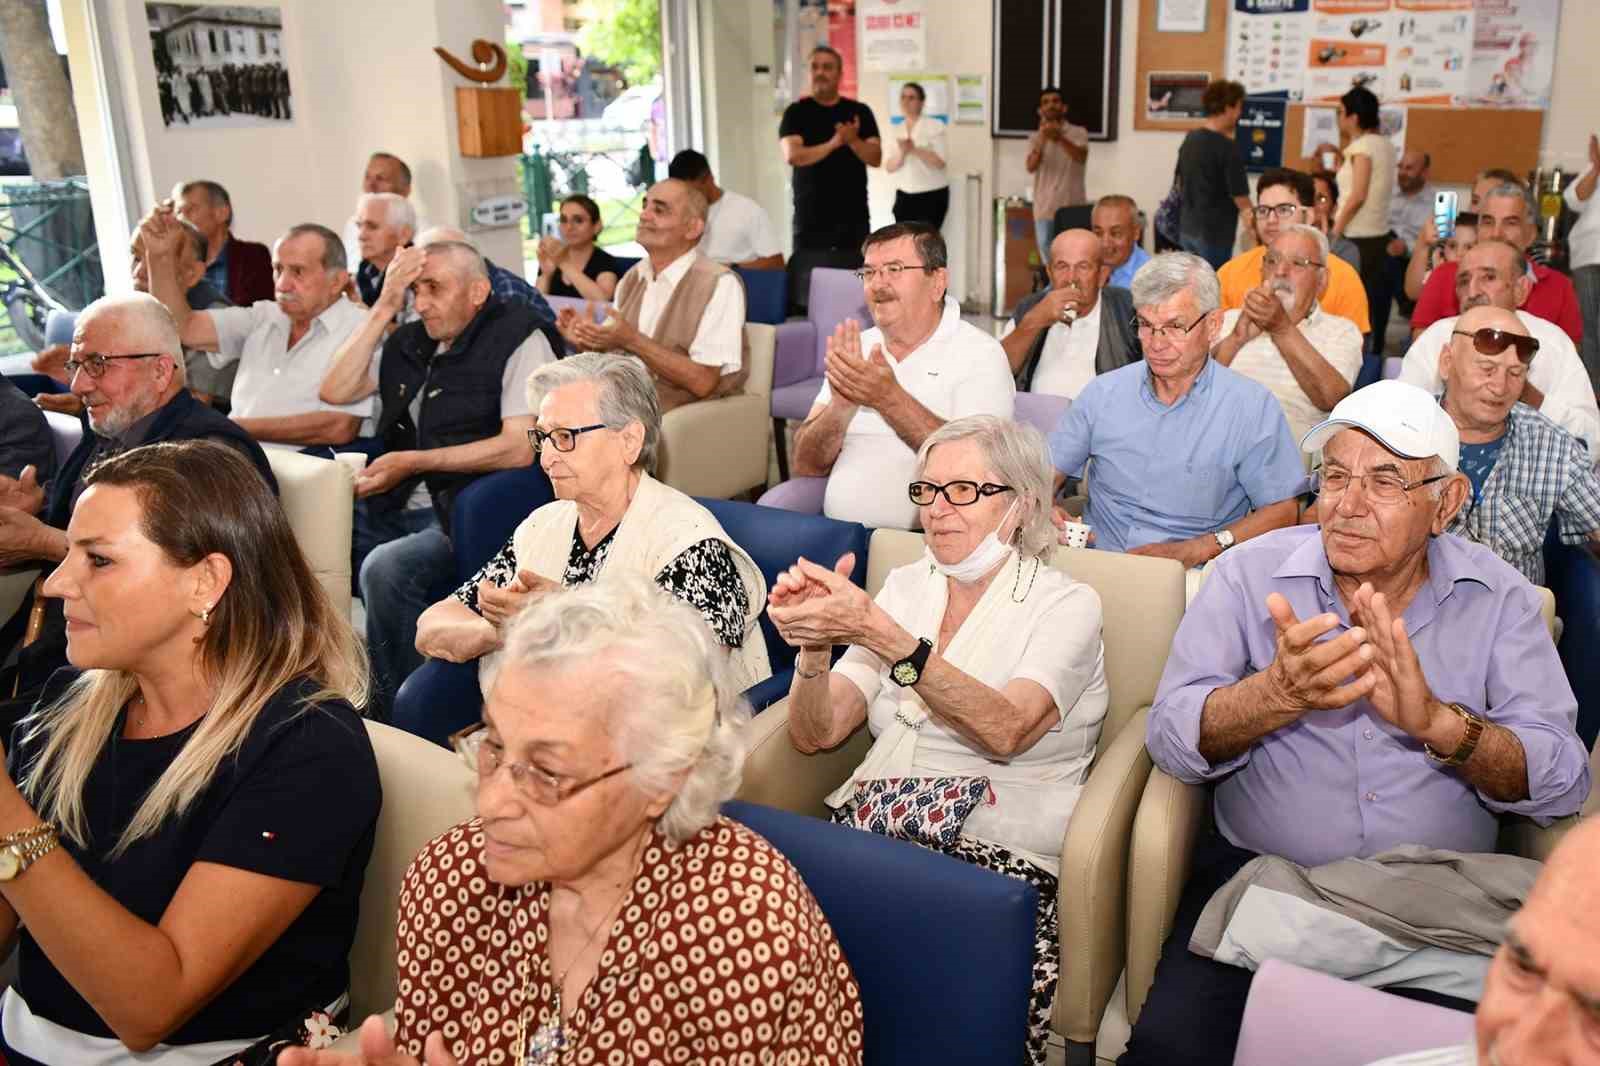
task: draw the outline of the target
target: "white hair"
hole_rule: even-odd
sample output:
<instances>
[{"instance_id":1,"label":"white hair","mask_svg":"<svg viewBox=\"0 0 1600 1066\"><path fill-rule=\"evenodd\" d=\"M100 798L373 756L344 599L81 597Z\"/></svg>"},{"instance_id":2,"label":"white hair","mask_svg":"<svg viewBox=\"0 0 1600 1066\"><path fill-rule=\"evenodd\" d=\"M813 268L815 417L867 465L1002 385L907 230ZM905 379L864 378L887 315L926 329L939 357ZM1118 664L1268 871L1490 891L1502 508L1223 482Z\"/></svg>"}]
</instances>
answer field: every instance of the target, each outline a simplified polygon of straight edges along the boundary
<instances>
[{"instance_id":1,"label":"white hair","mask_svg":"<svg viewBox=\"0 0 1600 1066\"><path fill-rule=\"evenodd\" d=\"M992 415L974 415L946 422L925 439L917 455L917 470L919 478L925 469L930 452L938 444L970 439L976 442L984 459L996 478L1013 489L1022 512L1015 539L1022 554L1048 560L1057 543L1051 505L1053 473L1045 438L1035 426Z\"/></svg>"},{"instance_id":2,"label":"white hair","mask_svg":"<svg viewBox=\"0 0 1600 1066\"><path fill-rule=\"evenodd\" d=\"M1325 234L1319 229L1313 226L1301 223L1297 223L1284 228L1279 233L1277 239L1281 239L1285 236L1296 235L1314 240L1317 246L1319 255L1325 270L1330 252L1329 242Z\"/></svg>"},{"instance_id":3,"label":"white hair","mask_svg":"<svg viewBox=\"0 0 1600 1066\"><path fill-rule=\"evenodd\" d=\"M407 199L394 193L366 193L359 198L357 208L358 215L369 202L379 203L384 207L387 224L395 229L406 228L414 231L417 219L415 209Z\"/></svg>"},{"instance_id":4,"label":"white hair","mask_svg":"<svg viewBox=\"0 0 1600 1066\"><path fill-rule=\"evenodd\" d=\"M537 413L545 397L555 390L571 385L591 381L598 384L597 413L599 420L609 429L620 430L637 421L644 429L644 439L634 468L654 473L660 446L662 414L654 382L641 360L626 354L607 352L583 352L545 365L530 374L525 388L530 410Z\"/></svg>"},{"instance_id":5,"label":"white hair","mask_svg":"<svg viewBox=\"0 0 1600 1066\"><path fill-rule=\"evenodd\" d=\"M1480 201L1485 204L1491 198L1518 198L1522 200L1527 218L1532 221L1534 214L1534 206L1528 190L1525 186L1510 182L1502 182L1486 192Z\"/></svg>"},{"instance_id":6,"label":"white hair","mask_svg":"<svg viewBox=\"0 0 1600 1066\"><path fill-rule=\"evenodd\" d=\"M595 675L626 679L609 712L608 726L619 758L631 766L628 779L644 793L676 792L658 824L671 843L686 842L717 819L722 804L733 796L741 781L745 749L742 731L752 713L729 672L728 654L697 611L661 590L647 574L617 575L537 598L508 624L496 675L509 663L525 669L594 671Z\"/></svg>"},{"instance_id":7,"label":"white hair","mask_svg":"<svg viewBox=\"0 0 1600 1066\"><path fill-rule=\"evenodd\" d=\"M1202 257L1186 252L1166 252L1154 256L1136 272L1130 286L1133 304L1137 308L1165 303L1188 290L1195 301L1197 311L1207 313L1219 308L1221 304L1220 284L1212 267Z\"/></svg>"},{"instance_id":8,"label":"white hair","mask_svg":"<svg viewBox=\"0 0 1600 1066\"><path fill-rule=\"evenodd\" d=\"M74 331L81 332L89 322L98 317L115 317L122 325L122 332L137 335L141 347L167 355L175 365L181 378L184 365L183 349L175 322L167 308L155 297L147 293L133 293L98 298L80 313Z\"/></svg>"},{"instance_id":9,"label":"white hair","mask_svg":"<svg viewBox=\"0 0 1600 1066\"><path fill-rule=\"evenodd\" d=\"M465 232L457 228L443 225L436 225L428 228L417 234L414 239L414 244L423 247L433 244L451 242L467 244L477 248L476 242L470 240Z\"/></svg>"}]
</instances>

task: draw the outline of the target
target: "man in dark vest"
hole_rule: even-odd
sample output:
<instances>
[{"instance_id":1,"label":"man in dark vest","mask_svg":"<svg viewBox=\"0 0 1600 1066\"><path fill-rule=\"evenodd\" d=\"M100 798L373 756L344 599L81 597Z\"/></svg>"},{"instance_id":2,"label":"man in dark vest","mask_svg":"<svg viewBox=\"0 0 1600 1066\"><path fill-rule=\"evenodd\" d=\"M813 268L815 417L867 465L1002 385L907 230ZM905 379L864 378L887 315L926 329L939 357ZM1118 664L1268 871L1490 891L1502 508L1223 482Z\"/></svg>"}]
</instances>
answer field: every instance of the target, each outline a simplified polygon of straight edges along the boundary
<instances>
[{"instance_id":1,"label":"man in dark vest","mask_svg":"<svg viewBox=\"0 0 1600 1066\"><path fill-rule=\"evenodd\" d=\"M1028 296L1018 306L1000 339L1015 377L1018 391L1044 393L1072 398L1096 375L1109 372L1142 357L1134 328L1132 298L1126 289L1106 286L1110 271L1103 261L1101 239L1087 229L1069 229L1055 236L1048 265L1052 288Z\"/></svg>"},{"instance_id":2,"label":"man in dark vest","mask_svg":"<svg viewBox=\"0 0 1600 1066\"><path fill-rule=\"evenodd\" d=\"M379 296L364 321L336 355L322 384L321 398L331 404L351 403L377 392L380 397L378 432L386 450L358 476L353 565L366 611L367 645L373 668L373 711L382 716L403 679L422 662L414 647L416 622L422 611L454 588L454 564L449 537L450 509L456 494L476 477L496 470L529 466L534 458L528 435L536 420L527 403L526 382L531 371L556 358L531 309L494 298L483 257L467 243L443 242L400 250L390 264ZM414 287L418 321L401 326L382 343L384 333ZM370 376L371 356L382 341L378 378Z\"/></svg>"},{"instance_id":3,"label":"man in dark vest","mask_svg":"<svg viewBox=\"0 0 1600 1066\"><path fill-rule=\"evenodd\" d=\"M66 556L66 527L83 486L83 474L97 460L144 444L206 438L234 447L251 460L274 491L278 488L262 448L224 415L194 399L185 386L184 357L175 324L166 309L153 296L137 293L99 299L79 314L67 365L71 389L84 403L88 431L48 487L0 478L0 565L53 565ZM23 712L50 673L66 663L65 624L59 599L48 599L40 636L20 653L17 668L19 707ZM3 631L11 644L20 637L30 608L27 604ZM8 729L15 716L0 710L0 728Z\"/></svg>"}]
</instances>

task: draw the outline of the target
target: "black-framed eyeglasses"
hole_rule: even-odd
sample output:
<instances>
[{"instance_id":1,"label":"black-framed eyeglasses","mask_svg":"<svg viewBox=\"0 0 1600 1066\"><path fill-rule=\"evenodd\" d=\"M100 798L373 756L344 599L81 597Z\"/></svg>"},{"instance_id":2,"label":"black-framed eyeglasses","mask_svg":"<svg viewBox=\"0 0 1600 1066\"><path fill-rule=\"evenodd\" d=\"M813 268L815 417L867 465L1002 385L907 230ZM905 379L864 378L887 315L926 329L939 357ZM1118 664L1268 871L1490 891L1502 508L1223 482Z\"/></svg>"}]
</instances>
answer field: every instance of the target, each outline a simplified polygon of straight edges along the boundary
<instances>
[{"instance_id":1,"label":"black-framed eyeglasses","mask_svg":"<svg viewBox=\"0 0 1600 1066\"><path fill-rule=\"evenodd\" d=\"M905 271L918 271L927 272L937 269L920 265L892 262L879 267L863 267L852 272L862 283L871 283L880 273L891 280L896 278Z\"/></svg>"},{"instance_id":2,"label":"black-framed eyeglasses","mask_svg":"<svg viewBox=\"0 0 1600 1066\"><path fill-rule=\"evenodd\" d=\"M632 768L632 763L625 763L591 778L565 783L558 777L529 764L506 761L503 746L490 739L487 725L480 723L450 736L451 745L461 758L482 779L491 778L502 766L510 773L514 786L530 799L542 806L554 807L593 786Z\"/></svg>"},{"instance_id":3,"label":"black-framed eyeglasses","mask_svg":"<svg viewBox=\"0 0 1600 1066\"><path fill-rule=\"evenodd\" d=\"M1133 316L1129 325L1141 336L1164 341L1175 341L1178 337L1187 335L1203 321L1210 312L1203 312L1192 322L1186 326L1179 323L1170 323L1158 326L1148 323L1137 315Z\"/></svg>"},{"instance_id":4,"label":"black-framed eyeglasses","mask_svg":"<svg viewBox=\"0 0 1600 1066\"><path fill-rule=\"evenodd\" d=\"M1302 270L1319 269L1325 266L1325 261L1302 257L1283 257L1274 252L1267 252L1263 259L1263 268L1268 273L1274 273L1282 266L1287 264L1296 269Z\"/></svg>"},{"instance_id":5,"label":"black-framed eyeglasses","mask_svg":"<svg viewBox=\"0 0 1600 1066\"><path fill-rule=\"evenodd\" d=\"M1319 495L1325 493L1330 497L1340 497L1357 481L1363 482L1367 494L1370 498L1383 503L1397 503L1405 499L1411 491L1429 484L1448 479L1451 475L1447 473L1428 477L1409 483L1397 471L1380 471L1357 475L1339 468L1314 470L1310 480L1312 493Z\"/></svg>"},{"instance_id":6,"label":"black-framed eyeglasses","mask_svg":"<svg viewBox=\"0 0 1600 1066\"><path fill-rule=\"evenodd\" d=\"M535 453L540 452L547 440L557 452L567 453L574 450L578 437L583 433L606 428L604 424L597 423L578 427L558 427L549 431L545 431L535 428L527 430L528 439Z\"/></svg>"},{"instance_id":7,"label":"black-framed eyeglasses","mask_svg":"<svg viewBox=\"0 0 1600 1066\"><path fill-rule=\"evenodd\" d=\"M919 506L930 506L941 493L952 506L969 506L981 498L1015 490L1008 486L990 483L980 483L969 480L955 480L942 485L927 481L912 481L908 487L908 495L912 502Z\"/></svg>"},{"instance_id":8,"label":"black-framed eyeglasses","mask_svg":"<svg viewBox=\"0 0 1600 1066\"><path fill-rule=\"evenodd\" d=\"M89 354L82 358L70 358L65 361L64 369L70 378L80 370L84 371L93 379L98 379L104 376L112 361L157 358L167 353L154 352L111 355L96 353Z\"/></svg>"},{"instance_id":9,"label":"black-framed eyeglasses","mask_svg":"<svg viewBox=\"0 0 1600 1066\"><path fill-rule=\"evenodd\" d=\"M1540 343L1536 338L1499 329L1485 327L1473 331L1453 330L1452 334L1472 338L1474 348L1478 353L1491 356L1496 356L1504 352L1507 347L1514 346L1519 360L1528 364L1540 348Z\"/></svg>"},{"instance_id":10,"label":"black-framed eyeglasses","mask_svg":"<svg viewBox=\"0 0 1600 1066\"><path fill-rule=\"evenodd\" d=\"M1286 220L1292 217L1298 212L1305 209L1300 205L1296 204L1281 204L1277 205L1258 205L1253 208L1256 219L1265 220L1275 214L1280 219Z\"/></svg>"}]
</instances>

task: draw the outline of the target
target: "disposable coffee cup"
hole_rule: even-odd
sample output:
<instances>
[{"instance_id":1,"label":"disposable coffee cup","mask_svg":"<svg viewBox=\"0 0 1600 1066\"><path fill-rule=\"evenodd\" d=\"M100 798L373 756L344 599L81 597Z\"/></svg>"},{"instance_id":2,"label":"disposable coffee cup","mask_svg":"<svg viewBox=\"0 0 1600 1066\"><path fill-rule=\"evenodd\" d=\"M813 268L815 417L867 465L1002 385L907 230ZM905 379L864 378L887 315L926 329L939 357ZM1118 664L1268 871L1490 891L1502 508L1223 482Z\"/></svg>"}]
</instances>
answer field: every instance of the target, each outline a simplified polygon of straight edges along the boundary
<instances>
[{"instance_id":1,"label":"disposable coffee cup","mask_svg":"<svg viewBox=\"0 0 1600 1066\"><path fill-rule=\"evenodd\" d=\"M368 456L361 452L335 453L335 460L349 469L353 479L359 477L368 462Z\"/></svg>"},{"instance_id":2,"label":"disposable coffee cup","mask_svg":"<svg viewBox=\"0 0 1600 1066\"><path fill-rule=\"evenodd\" d=\"M1089 537L1092 527L1086 523L1069 521L1065 525L1061 539L1064 546L1074 548L1083 548L1087 546Z\"/></svg>"},{"instance_id":3,"label":"disposable coffee cup","mask_svg":"<svg viewBox=\"0 0 1600 1066\"><path fill-rule=\"evenodd\" d=\"M1335 170L1337 162L1337 154L1331 151L1324 151L1321 155L1321 163L1324 170Z\"/></svg>"}]
</instances>

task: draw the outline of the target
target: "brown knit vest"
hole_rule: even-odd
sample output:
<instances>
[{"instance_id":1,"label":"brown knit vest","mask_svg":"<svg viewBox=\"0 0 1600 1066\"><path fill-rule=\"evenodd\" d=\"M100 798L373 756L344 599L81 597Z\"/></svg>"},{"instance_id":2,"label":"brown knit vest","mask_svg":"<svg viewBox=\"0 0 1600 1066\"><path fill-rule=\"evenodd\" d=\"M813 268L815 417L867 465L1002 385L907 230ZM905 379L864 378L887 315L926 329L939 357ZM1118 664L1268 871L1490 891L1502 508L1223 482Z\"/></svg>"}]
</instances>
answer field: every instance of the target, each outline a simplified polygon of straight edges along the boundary
<instances>
[{"instance_id":1,"label":"brown knit vest","mask_svg":"<svg viewBox=\"0 0 1600 1066\"><path fill-rule=\"evenodd\" d=\"M692 344L704 312L722 275L730 273L729 268L689 251L694 257L693 263L676 285L656 324L652 337L654 341L687 354ZM643 262L628 271L618 286L614 300L619 313L628 323L638 326L643 297L647 284L641 272ZM740 393L748 375L749 352L747 342L741 329L740 369L735 372L722 374L710 398ZM693 394L653 373L662 413L697 399Z\"/></svg>"}]
</instances>

